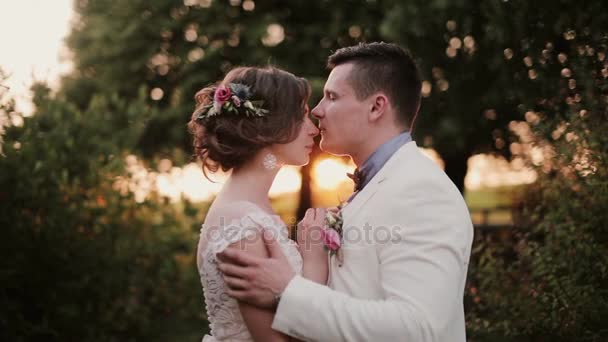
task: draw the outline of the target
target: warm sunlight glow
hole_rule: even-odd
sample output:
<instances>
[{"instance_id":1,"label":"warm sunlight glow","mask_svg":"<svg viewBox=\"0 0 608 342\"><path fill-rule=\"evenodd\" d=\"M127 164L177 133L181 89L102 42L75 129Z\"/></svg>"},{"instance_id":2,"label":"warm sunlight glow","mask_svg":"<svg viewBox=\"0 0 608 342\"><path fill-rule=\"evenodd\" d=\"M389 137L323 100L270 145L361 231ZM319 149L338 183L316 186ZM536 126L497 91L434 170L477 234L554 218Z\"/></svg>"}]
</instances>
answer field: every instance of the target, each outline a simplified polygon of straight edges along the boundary
<instances>
[{"instance_id":1,"label":"warm sunlight glow","mask_svg":"<svg viewBox=\"0 0 608 342\"><path fill-rule=\"evenodd\" d=\"M298 167L287 166L289 167L283 167L279 172L270 190L269 195L271 197L275 197L282 194L288 193L292 193L300 191L301 187L302 178Z\"/></svg>"},{"instance_id":2,"label":"warm sunlight glow","mask_svg":"<svg viewBox=\"0 0 608 342\"><path fill-rule=\"evenodd\" d=\"M321 190L329 190L337 188L342 182L350 182L350 178L347 177L346 173L352 173L355 168L354 164L350 164L344 163L341 159L333 158L327 158L319 161L313 166L313 176L314 182Z\"/></svg>"},{"instance_id":3,"label":"warm sunlight glow","mask_svg":"<svg viewBox=\"0 0 608 342\"><path fill-rule=\"evenodd\" d=\"M342 193L344 187L352 188L352 181L347 177L347 173L352 173L355 169L355 165L351 161L347 162L343 159L336 157L326 157L314 163L312 176L314 186L318 188L319 191L332 191ZM431 160L438 164L439 167L444 168L444 164L443 161L435 150L420 148L421 152ZM346 194L340 194L343 195L350 195L350 191Z\"/></svg>"},{"instance_id":4,"label":"warm sunlight glow","mask_svg":"<svg viewBox=\"0 0 608 342\"><path fill-rule=\"evenodd\" d=\"M10 87L8 94L16 98L18 110L28 114L32 113L32 107L30 101L29 88L33 80L47 81L52 88L56 88L58 76L70 70L71 66L62 40L69 33L69 23L72 16L72 0L35 1L13 1L0 1L0 12L4 14L0 24L0 40L3 46L2 53L0 57L0 67L11 76L4 84Z\"/></svg>"},{"instance_id":5,"label":"warm sunlight glow","mask_svg":"<svg viewBox=\"0 0 608 342\"><path fill-rule=\"evenodd\" d=\"M471 157L468 162L468 171L465 180L465 187L470 190L476 190L482 188L489 188L503 186L509 186L533 183L537 177L536 173L532 170L525 168L521 159L515 159L509 163L505 158L489 155L479 154Z\"/></svg>"},{"instance_id":6,"label":"warm sunlight glow","mask_svg":"<svg viewBox=\"0 0 608 342\"><path fill-rule=\"evenodd\" d=\"M172 166L172 162L166 158L159 163L159 172L148 170L136 156L131 155L126 158L129 177L118 179L114 187L122 193L132 192L138 202L144 201L154 190L161 196L169 198L173 202L178 202L183 198L194 202L211 201L221 189L229 175L221 172L209 175L214 181L210 181L205 177L199 164L193 163L188 164L181 168ZM533 183L536 179L536 173L525 167L522 158L516 158L510 162L503 158L490 155L478 154L469 159L468 171L465 181L465 187L469 190ZM311 174L315 205L328 206L335 205L347 199L352 192L353 182L347 177L347 173L352 173L355 168L354 164L338 157L328 156L314 162ZM302 179L299 168L289 166L281 169L276 178L270 190L270 198L290 193L300 192ZM443 168L445 164L434 149L420 149L424 154Z\"/></svg>"},{"instance_id":7,"label":"warm sunlight glow","mask_svg":"<svg viewBox=\"0 0 608 342\"><path fill-rule=\"evenodd\" d=\"M207 173L213 182L206 178L199 164L195 163L188 164L181 168L172 166L172 162L166 158L159 162L159 168L158 172L147 169L142 161L132 154L126 158L126 167L129 177L122 177L117 179L114 185L115 189L124 194L133 193L137 202L143 202L153 192L157 192L160 196L168 198L172 202L179 202L183 198L193 202L210 201L220 192L230 173ZM298 192L301 188L301 175L298 167L287 166L280 170L269 192L270 198L285 194Z\"/></svg>"},{"instance_id":8,"label":"warm sunlight glow","mask_svg":"<svg viewBox=\"0 0 608 342\"><path fill-rule=\"evenodd\" d=\"M214 175L212 179L219 181L214 183L205 178L201 168L197 163L189 163L182 168L172 167L170 171L166 173L160 173L157 178L157 190L163 196L169 197L173 201L179 201L182 195L189 200L193 202L198 202L211 200L220 189L226 176L222 174Z\"/></svg>"}]
</instances>

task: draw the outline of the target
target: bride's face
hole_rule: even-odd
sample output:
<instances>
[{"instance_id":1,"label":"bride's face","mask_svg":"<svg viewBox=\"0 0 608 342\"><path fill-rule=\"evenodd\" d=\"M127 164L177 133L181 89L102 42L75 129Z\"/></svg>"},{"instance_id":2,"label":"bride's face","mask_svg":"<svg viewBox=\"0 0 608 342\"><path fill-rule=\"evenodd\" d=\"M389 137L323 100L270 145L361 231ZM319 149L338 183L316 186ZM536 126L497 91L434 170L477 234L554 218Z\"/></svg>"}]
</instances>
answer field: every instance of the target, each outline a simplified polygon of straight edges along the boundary
<instances>
[{"instance_id":1,"label":"bride's face","mask_svg":"<svg viewBox=\"0 0 608 342\"><path fill-rule=\"evenodd\" d=\"M314 138L319 132L318 128L313 123L308 114L308 107L307 107L304 120L300 126L298 134L295 140L285 144L278 144L273 146L273 150L279 160L284 164L298 166L306 165L310 159L310 155L314 146Z\"/></svg>"}]
</instances>

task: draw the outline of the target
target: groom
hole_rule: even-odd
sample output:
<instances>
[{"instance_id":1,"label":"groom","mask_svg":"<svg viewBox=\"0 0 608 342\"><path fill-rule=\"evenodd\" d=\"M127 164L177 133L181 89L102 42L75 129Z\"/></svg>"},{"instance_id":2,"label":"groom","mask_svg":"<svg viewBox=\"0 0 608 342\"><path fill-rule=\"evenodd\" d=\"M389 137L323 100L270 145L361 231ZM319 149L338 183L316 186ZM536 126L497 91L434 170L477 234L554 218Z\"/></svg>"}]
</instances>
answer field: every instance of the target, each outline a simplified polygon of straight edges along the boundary
<instances>
[{"instance_id":1,"label":"groom","mask_svg":"<svg viewBox=\"0 0 608 342\"><path fill-rule=\"evenodd\" d=\"M311 112L319 121L322 136L321 148L331 154L351 156L357 167L355 192L342 210L343 222L342 263L331 256L328 286L324 286L295 275L273 240L267 239L270 258L254 258L229 248L221 255L223 262L222 269L227 276L244 278L241 286L230 293L236 298L263 307L272 307L279 300L272 328L300 339L314 341L427 341L439 342L466 341L463 303L463 294L473 234L469 212L460 193L444 172L420 152L415 142L411 140L410 131L420 105L421 80L411 55L397 45L384 43L369 43L340 49L328 58L328 65L331 71L324 88L324 97Z\"/></svg>"}]
</instances>

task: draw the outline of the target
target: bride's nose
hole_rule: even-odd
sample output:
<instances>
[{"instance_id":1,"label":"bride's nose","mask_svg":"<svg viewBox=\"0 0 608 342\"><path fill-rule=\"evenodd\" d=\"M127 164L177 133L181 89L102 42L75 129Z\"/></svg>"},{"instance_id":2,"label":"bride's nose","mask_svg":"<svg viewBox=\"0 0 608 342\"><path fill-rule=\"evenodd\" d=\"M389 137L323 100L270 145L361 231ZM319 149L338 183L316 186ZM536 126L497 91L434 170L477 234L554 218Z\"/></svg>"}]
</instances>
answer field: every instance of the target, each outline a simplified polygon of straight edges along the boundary
<instances>
[{"instance_id":1,"label":"bride's nose","mask_svg":"<svg viewBox=\"0 0 608 342\"><path fill-rule=\"evenodd\" d=\"M307 124L309 128L308 132L309 134L310 135L314 137L314 136L318 135L320 131L319 131L318 127L314 124L310 118L307 118Z\"/></svg>"}]
</instances>

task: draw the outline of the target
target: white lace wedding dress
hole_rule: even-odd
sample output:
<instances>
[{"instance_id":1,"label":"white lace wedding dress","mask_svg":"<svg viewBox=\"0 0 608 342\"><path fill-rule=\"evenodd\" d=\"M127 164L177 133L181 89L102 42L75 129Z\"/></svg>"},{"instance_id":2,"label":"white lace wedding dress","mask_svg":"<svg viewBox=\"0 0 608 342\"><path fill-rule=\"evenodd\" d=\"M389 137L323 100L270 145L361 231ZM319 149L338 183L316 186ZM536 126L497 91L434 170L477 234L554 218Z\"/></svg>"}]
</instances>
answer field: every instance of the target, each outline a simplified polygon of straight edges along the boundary
<instances>
[{"instance_id":1,"label":"white lace wedding dress","mask_svg":"<svg viewBox=\"0 0 608 342\"><path fill-rule=\"evenodd\" d=\"M203 338L203 342L229 341L253 341L240 313L237 301L227 295L225 284L216 259L216 253L223 251L230 244L240 241L246 242L254 237L256 232L269 231L275 236L291 265L297 274L302 274L302 259L295 242L289 239L287 226L283 223L278 215L272 215L264 211L256 205L250 202L241 201L232 203L230 207L216 208L208 214L201 230L197 253L197 263L203 289L209 323L212 336L207 335Z\"/></svg>"}]
</instances>

